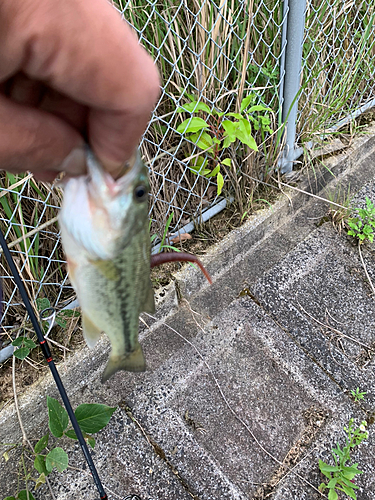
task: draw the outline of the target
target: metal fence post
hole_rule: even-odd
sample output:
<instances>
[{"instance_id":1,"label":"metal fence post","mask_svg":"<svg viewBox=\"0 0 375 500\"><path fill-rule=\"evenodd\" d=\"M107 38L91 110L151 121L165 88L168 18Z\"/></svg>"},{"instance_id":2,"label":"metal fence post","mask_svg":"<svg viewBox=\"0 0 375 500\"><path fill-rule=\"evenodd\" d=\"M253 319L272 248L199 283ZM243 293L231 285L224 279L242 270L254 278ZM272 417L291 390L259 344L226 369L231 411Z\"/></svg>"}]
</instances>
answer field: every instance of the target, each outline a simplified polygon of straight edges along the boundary
<instances>
[{"instance_id":1,"label":"metal fence post","mask_svg":"<svg viewBox=\"0 0 375 500\"><path fill-rule=\"evenodd\" d=\"M283 89L282 93L283 97L281 104L282 108L282 123L287 122L286 129L286 142L283 156L280 162L280 169L281 173L291 172L293 167L293 161L302 153L298 150L298 156L296 156L295 144L298 103L297 95L300 87L300 77L302 61L302 52L305 22L305 16L306 0L288 0L289 10L287 20L287 42L285 56L285 72Z\"/></svg>"}]
</instances>

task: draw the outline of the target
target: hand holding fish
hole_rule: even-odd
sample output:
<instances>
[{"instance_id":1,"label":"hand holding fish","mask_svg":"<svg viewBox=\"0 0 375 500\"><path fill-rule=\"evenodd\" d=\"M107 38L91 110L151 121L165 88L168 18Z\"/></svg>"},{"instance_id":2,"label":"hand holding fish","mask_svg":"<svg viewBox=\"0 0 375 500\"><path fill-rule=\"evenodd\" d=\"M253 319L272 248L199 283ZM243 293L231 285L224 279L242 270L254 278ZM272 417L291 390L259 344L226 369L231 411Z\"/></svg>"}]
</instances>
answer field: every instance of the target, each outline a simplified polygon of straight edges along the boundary
<instances>
[{"instance_id":1,"label":"hand holding fish","mask_svg":"<svg viewBox=\"0 0 375 500\"><path fill-rule=\"evenodd\" d=\"M88 141L105 169L115 177L120 174L123 163L128 160L135 149L146 126L159 92L159 77L151 58L139 44L133 32L107 0L66 0L59 2L52 0L1 0L0 8L0 168L15 172L30 170L41 180L52 181L59 172L65 170L72 176L84 174L87 168L83 142Z\"/></svg>"}]
</instances>

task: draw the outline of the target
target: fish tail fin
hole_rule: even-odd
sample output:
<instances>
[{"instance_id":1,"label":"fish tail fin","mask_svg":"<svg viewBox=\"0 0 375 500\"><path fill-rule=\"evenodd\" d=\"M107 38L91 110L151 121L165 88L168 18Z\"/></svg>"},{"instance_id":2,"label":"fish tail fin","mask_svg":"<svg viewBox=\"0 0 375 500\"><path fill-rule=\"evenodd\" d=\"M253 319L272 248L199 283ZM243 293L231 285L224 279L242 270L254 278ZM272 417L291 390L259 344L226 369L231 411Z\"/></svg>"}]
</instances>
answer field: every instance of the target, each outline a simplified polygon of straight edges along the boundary
<instances>
[{"instance_id":1,"label":"fish tail fin","mask_svg":"<svg viewBox=\"0 0 375 500\"><path fill-rule=\"evenodd\" d=\"M142 349L139 343L135 350L130 353L127 353L121 356L110 356L108 363L103 373L102 378L102 383L106 382L113 375L118 371L123 370L134 372L141 372L146 370L146 365L145 360Z\"/></svg>"}]
</instances>

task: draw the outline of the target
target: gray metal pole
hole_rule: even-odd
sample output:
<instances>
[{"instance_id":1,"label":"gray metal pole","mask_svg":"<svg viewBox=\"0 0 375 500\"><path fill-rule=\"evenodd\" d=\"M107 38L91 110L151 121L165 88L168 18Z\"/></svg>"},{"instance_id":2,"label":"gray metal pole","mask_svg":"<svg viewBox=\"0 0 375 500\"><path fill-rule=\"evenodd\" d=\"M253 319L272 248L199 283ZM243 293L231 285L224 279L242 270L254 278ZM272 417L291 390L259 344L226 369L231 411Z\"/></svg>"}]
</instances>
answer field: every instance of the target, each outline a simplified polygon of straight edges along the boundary
<instances>
[{"instance_id":1,"label":"gray metal pole","mask_svg":"<svg viewBox=\"0 0 375 500\"><path fill-rule=\"evenodd\" d=\"M300 86L300 78L302 59L302 51L305 20L305 16L306 0L288 0L289 9L287 23L287 41L285 57L285 73L283 90L282 119L283 123L287 121L286 130L286 143L284 152L280 167L281 173L291 172L293 167L293 162L296 158L295 154L296 126L298 106L298 99L296 99Z\"/></svg>"}]
</instances>

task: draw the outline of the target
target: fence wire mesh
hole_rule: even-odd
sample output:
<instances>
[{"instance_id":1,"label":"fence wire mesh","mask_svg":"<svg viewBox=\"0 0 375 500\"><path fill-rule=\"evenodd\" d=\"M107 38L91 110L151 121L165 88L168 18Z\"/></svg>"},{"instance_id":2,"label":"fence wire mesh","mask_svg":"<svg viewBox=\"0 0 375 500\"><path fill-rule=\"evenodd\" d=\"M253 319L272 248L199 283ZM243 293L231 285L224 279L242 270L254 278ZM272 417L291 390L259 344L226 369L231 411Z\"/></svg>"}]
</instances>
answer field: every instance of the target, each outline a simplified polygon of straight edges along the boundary
<instances>
[{"instance_id":1,"label":"fence wire mesh","mask_svg":"<svg viewBox=\"0 0 375 500\"><path fill-rule=\"evenodd\" d=\"M375 89L375 58L375 32L374 27L375 5L372 0L356 2L337 0L307 1L304 42L303 47L302 80L301 84L302 90L299 103L298 138L302 141L333 127L343 119L351 115L359 108L367 104L374 107Z\"/></svg>"},{"instance_id":2,"label":"fence wire mesh","mask_svg":"<svg viewBox=\"0 0 375 500\"><path fill-rule=\"evenodd\" d=\"M131 1L115 0L114 5L137 33L141 42L154 58L162 76L163 86L159 100L141 144L143 157L150 170L152 192L150 212L151 234L162 236L168 215L174 212L170 228L172 232L199 216L203 211L217 201L217 187L214 179L197 174L190 167L189 158L205 155L196 144L177 131L178 125L192 115L176 111L193 95L212 110L238 112L242 98L252 93L255 102L270 107L277 118L282 99L283 69L283 55L286 48L284 28L289 5L275 0L233 0ZM315 0L307 2L298 127L299 141L309 139L374 97L374 5L372 1L358 3L340 0ZM30 175L16 176L2 172L0 176L0 222L30 296L37 308L39 300L48 300L51 305L60 305L74 294L66 273L64 257L60 244L56 219L62 199L62 190L33 180ZM3 293L3 341L7 341L7 331L24 325L25 311L3 256L1 266ZM228 193L233 183L233 172L226 171L224 192ZM258 155L258 165L265 169L267 152L262 148ZM278 127L276 118L272 127Z\"/></svg>"}]
</instances>

